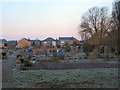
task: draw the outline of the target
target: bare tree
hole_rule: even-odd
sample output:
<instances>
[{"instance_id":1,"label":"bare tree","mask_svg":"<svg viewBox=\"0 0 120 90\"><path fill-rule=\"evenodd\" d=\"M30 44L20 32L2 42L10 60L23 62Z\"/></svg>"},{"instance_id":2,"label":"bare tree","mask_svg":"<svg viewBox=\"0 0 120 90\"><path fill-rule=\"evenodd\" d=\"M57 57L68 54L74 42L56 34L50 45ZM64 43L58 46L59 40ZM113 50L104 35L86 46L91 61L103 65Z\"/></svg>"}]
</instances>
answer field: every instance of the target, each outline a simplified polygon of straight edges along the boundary
<instances>
[{"instance_id":1,"label":"bare tree","mask_svg":"<svg viewBox=\"0 0 120 90\"><path fill-rule=\"evenodd\" d=\"M116 11L118 22L117 26L118 25L117 31L118 29L118 34L120 33L120 1L116 2L115 8L116 6ZM119 35L118 36L118 45L117 43L118 47L120 44L120 40ZM118 53L120 56L120 48L118 48Z\"/></svg>"},{"instance_id":2,"label":"bare tree","mask_svg":"<svg viewBox=\"0 0 120 90\"><path fill-rule=\"evenodd\" d=\"M117 31L120 27L120 1L118 2L114 2L113 4L112 17L113 17L114 29L117 29Z\"/></svg>"},{"instance_id":3,"label":"bare tree","mask_svg":"<svg viewBox=\"0 0 120 90\"><path fill-rule=\"evenodd\" d=\"M109 21L110 23L110 18L108 9L107 7L97 8L99 7L94 7L90 9L85 13L84 13L82 17L82 21L80 25L80 33L82 37L82 39L87 40L85 39L89 39L93 36L98 36L93 38L98 38L100 40L105 36L110 29L110 25Z\"/></svg>"},{"instance_id":4,"label":"bare tree","mask_svg":"<svg viewBox=\"0 0 120 90\"><path fill-rule=\"evenodd\" d=\"M118 53L118 50L120 54L120 51L118 47L118 46L120 43L118 40L120 40L119 38L119 34L120 30L119 32L120 28L120 1L118 2L114 2L113 5L112 13L111 18L109 29L110 27L111 29L112 30L108 33L107 37L104 38L103 43L104 43L111 47L114 52Z\"/></svg>"},{"instance_id":5,"label":"bare tree","mask_svg":"<svg viewBox=\"0 0 120 90\"><path fill-rule=\"evenodd\" d=\"M112 21L111 24L112 26L111 29L113 30L109 34L108 38L107 38L107 42L110 46L113 47L114 49L116 49L115 51L119 52L120 53L120 49L118 48L118 46L120 44L120 41L119 41L120 40L119 38L119 35L118 35L120 31L119 30L120 30L120 1L116 2L113 3L113 10L112 10L112 20L111 20ZM111 41L109 42L109 41ZM118 51L117 51L118 50Z\"/></svg>"}]
</instances>

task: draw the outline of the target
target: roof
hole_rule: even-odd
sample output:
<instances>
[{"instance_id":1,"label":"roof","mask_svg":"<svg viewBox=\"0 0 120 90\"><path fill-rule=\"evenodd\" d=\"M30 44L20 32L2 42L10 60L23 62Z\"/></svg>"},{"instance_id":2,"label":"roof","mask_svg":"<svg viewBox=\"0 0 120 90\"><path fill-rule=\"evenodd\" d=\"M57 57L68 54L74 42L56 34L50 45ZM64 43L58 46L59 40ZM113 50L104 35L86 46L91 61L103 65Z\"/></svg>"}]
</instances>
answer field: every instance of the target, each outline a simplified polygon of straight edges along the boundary
<instances>
[{"instance_id":1,"label":"roof","mask_svg":"<svg viewBox=\"0 0 120 90\"><path fill-rule=\"evenodd\" d=\"M73 40L73 37L59 37L59 40L62 41L69 41Z\"/></svg>"},{"instance_id":2,"label":"roof","mask_svg":"<svg viewBox=\"0 0 120 90\"><path fill-rule=\"evenodd\" d=\"M40 42L40 40L30 40L30 42Z\"/></svg>"},{"instance_id":3,"label":"roof","mask_svg":"<svg viewBox=\"0 0 120 90\"><path fill-rule=\"evenodd\" d=\"M0 39L0 42L4 43L8 41L5 39Z\"/></svg>"},{"instance_id":4,"label":"roof","mask_svg":"<svg viewBox=\"0 0 120 90\"><path fill-rule=\"evenodd\" d=\"M17 43L17 41L16 40L13 40L9 41L6 42L10 43Z\"/></svg>"},{"instance_id":5,"label":"roof","mask_svg":"<svg viewBox=\"0 0 120 90\"><path fill-rule=\"evenodd\" d=\"M17 41L18 42L22 40L25 40L29 42L29 40L25 38L23 38Z\"/></svg>"},{"instance_id":6,"label":"roof","mask_svg":"<svg viewBox=\"0 0 120 90\"><path fill-rule=\"evenodd\" d=\"M57 41L51 37L49 37L44 40L42 41Z\"/></svg>"},{"instance_id":7,"label":"roof","mask_svg":"<svg viewBox=\"0 0 120 90\"><path fill-rule=\"evenodd\" d=\"M22 40L24 39L28 41L30 41L28 39L24 38L20 39Z\"/></svg>"}]
</instances>

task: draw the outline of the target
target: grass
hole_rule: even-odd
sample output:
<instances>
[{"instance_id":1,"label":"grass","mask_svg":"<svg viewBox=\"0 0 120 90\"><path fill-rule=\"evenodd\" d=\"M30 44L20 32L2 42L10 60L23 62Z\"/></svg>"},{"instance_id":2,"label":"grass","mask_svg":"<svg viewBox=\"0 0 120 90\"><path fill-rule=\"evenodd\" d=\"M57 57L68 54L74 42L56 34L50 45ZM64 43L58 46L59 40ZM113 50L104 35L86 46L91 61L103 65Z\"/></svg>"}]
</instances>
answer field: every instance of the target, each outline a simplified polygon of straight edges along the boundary
<instances>
[{"instance_id":1,"label":"grass","mask_svg":"<svg viewBox=\"0 0 120 90\"><path fill-rule=\"evenodd\" d=\"M21 82L23 84L22 87L24 87L28 86L27 83L32 85L39 84L54 85L52 86L57 85L64 85L70 87L86 87L84 88L88 87L101 88L99 87L107 88L111 88L118 87L118 69L116 68L108 68L110 69L106 68L100 69L101 68L97 68L95 69L77 69L61 70L31 70L16 72L14 70L13 74L12 79L15 85L17 86L21 86ZM34 87L33 85L32 87Z\"/></svg>"},{"instance_id":2,"label":"grass","mask_svg":"<svg viewBox=\"0 0 120 90\"><path fill-rule=\"evenodd\" d=\"M66 52L66 55L73 57L74 56L80 53L78 52L75 51L71 52Z\"/></svg>"}]
</instances>

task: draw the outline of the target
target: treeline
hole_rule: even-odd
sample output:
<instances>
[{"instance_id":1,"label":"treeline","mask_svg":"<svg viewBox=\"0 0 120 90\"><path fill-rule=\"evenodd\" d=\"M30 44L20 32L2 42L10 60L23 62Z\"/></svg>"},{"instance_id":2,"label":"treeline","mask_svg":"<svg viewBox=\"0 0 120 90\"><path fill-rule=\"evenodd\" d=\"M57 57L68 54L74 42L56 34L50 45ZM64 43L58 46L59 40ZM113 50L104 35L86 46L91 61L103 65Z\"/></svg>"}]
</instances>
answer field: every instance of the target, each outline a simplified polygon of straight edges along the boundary
<instances>
[{"instance_id":1,"label":"treeline","mask_svg":"<svg viewBox=\"0 0 120 90\"><path fill-rule=\"evenodd\" d=\"M120 1L116 2L114 2L113 5L112 12L109 12L109 9L106 7L100 7L102 8L96 7L90 8L88 11L83 14L81 21L80 28L80 32L79 32L82 38L84 44L83 45L90 48L88 50L92 51L94 49L93 47L105 46L106 45L110 47L113 51L114 52L118 52L116 53L120 54L120 49L118 48L120 44L119 39L120 23Z\"/></svg>"}]
</instances>

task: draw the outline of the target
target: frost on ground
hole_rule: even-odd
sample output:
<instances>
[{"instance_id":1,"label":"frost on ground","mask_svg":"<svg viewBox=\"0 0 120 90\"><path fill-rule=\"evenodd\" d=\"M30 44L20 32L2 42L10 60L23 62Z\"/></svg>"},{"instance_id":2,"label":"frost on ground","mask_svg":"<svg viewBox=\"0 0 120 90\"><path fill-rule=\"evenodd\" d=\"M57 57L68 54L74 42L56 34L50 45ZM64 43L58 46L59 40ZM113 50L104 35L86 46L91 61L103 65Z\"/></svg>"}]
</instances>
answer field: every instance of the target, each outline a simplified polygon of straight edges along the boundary
<instances>
[{"instance_id":1,"label":"frost on ground","mask_svg":"<svg viewBox=\"0 0 120 90\"><path fill-rule=\"evenodd\" d=\"M13 71L13 74L11 80L10 86L12 86L17 88L21 87L19 88L45 88L56 87L63 88L61 87L76 88L108 88L118 88L118 68L97 68L95 69L77 69L59 70L35 70L17 71Z\"/></svg>"}]
</instances>

